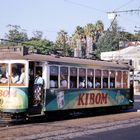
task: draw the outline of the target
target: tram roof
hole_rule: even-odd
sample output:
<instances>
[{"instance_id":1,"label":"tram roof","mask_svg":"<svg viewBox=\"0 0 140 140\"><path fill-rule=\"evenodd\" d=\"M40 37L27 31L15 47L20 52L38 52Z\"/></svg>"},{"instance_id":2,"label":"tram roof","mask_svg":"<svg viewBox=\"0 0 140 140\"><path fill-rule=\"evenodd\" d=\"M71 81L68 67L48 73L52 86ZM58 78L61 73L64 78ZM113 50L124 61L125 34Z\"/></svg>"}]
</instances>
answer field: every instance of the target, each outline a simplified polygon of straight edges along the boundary
<instances>
[{"instance_id":1,"label":"tram roof","mask_svg":"<svg viewBox=\"0 0 140 140\"><path fill-rule=\"evenodd\" d=\"M20 51L0 51L0 60L22 60L35 61L39 61L57 64L63 64L80 65L96 66L111 67L122 68L126 69L130 68L132 69L133 67L127 64L113 62L98 60L87 59L71 57L65 57L54 55L45 55L33 53L22 54L24 53Z\"/></svg>"}]
</instances>

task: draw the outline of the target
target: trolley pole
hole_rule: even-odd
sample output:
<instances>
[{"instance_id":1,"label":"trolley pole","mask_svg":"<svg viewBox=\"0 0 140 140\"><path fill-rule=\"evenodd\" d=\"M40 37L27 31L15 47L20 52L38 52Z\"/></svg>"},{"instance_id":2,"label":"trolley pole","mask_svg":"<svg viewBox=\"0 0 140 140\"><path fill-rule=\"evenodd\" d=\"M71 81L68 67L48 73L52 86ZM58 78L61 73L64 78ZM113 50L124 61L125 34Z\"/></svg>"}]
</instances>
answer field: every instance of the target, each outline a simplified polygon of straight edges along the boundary
<instances>
[{"instance_id":1,"label":"trolley pole","mask_svg":"<svg viewBox=\"0 0 140 140\"><path fill-rule=\"evenodd\" d=\"M140 9L130 9L132 10L128 10L116 11L115 10L110 12L111 11L107 12L108 16L108 18L112 20L110 27L107 29L109 30L113 24L119 14L120 12L120 14L123 13L131 13L132 15L132 13L140 15ZM135 25L135 27L136 27L136 26Z\"/></svg>"}]
</instances>

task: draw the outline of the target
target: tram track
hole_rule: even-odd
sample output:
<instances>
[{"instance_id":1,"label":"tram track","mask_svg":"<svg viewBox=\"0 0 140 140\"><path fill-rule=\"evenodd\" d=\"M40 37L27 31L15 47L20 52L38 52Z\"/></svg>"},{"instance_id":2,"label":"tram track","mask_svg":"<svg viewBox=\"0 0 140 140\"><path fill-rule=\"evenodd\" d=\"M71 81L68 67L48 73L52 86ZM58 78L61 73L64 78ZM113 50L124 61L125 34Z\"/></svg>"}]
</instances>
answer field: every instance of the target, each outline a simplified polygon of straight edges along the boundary
<instances>
[{"instance_id":1,"label":"tram track","mask_svg":"<svg viewBox=\"0 0 140 140\"><path fill-rule=\"evenodd\" d=\"M87 126L75 127L68 127L64 129L62 129L55 131L47 132L36 134L24 136L18 137L16 137L13 139L18 140L31 140L38 139L43 140L50 139L48 140L70 139L80 136L84 135L88 135L101 132L112 130L115 130L121 128L125 128L133 126L140 125L140 118L136 118L132 119L123 121L112 122L110 123L96 124ZM3 139L5 140L12 139L11 137L7 137L9 138ZM61 126L56 126L59 127Z\"/></svg>"},{"instance_id":2,"label":"tram track","mask_svg":"<svg viewBox=\"0 0 140 140\"><path fill-rule=\"evenodd\" d=\"M103 132L111 130L115 130L117 129L130 127L138 125L140 125L140 118L137 116L131 116L131 117L127 119L111 121L109 119L107 122L106 118L104 122L97 122L96 124L96 117L94 122L89 123L90 118L86 118L82 119L81 120L80 126L79 124L76 125L75 123L79 121L80 121L79 119L62 121L55 122L51 122L40 124L42 123L37 124L33 124L18 126L14 126L10 128L0 129L1 132L5 130L15 129L17 131L16 134L16 135L4 137L1 139L6 140L12 139L17 140L32 140L36 139L43 140L49 140L70 139L84 135L88 135L96 133ZM27 130L29 128L33 130L31 131L30 129L29 133L26 133L18 131L19 130L21 129L23 131ZM40 128L38 130L40 131L34 131L35 127L38 128L36 127ZM82 121L87 121L87 123L86 123ZM91 119L93 119L92 117Z\"/></svg>"}]
</instances>

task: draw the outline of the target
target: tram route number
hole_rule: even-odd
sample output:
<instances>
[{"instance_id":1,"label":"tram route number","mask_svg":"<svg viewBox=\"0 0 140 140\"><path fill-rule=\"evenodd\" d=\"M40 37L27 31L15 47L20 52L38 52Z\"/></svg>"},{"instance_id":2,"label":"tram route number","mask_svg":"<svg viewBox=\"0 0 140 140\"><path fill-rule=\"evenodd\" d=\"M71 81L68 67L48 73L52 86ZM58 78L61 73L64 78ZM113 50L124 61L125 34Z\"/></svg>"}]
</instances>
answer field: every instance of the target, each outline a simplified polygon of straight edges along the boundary
<instances>
[{"instance_id":1,"label":"tram route number","mask_svg":"<svg viewBox=\"0 0 140 140\"><path fill-rule=\"evenodd\" d=\"M7 90L0 90L0 97L16 97L16 91L11 90L10 92Z\"/></svg>"}]
</instances>

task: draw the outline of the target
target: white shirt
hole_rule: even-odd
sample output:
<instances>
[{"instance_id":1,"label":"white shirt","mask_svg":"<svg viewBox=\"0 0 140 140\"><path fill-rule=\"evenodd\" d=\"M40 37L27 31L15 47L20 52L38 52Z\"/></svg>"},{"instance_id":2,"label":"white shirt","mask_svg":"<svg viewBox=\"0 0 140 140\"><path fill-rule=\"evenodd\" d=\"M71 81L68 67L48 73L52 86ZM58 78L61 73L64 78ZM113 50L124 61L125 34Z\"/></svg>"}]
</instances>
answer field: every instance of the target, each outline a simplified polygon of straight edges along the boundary
<instances>
[{"instance_id":1,"label":"white shirt","mask_svg":"<svg viewBox=\"0 0 140 140\"><path fill-rule=\"evenodd\" d=\"M92 82L88 81L87 85L88 83L88 87L92 88L90 87L92 87Z\"/></svg>"},{"instance_id":2,"label":"white shirt","mask_svg":"<svg viewBox=\"0 0 140 140\"><path fill-rule=\"evenodd\" d=\"M67 87L67 81L66 80L62 80L61 83L61 87Z\"/></svg>"},{"instance_id":3,"label":"white shirt","mask_svg":"<svg viewBox=\"0 0 140 140\"><path fill-rule=\"evenodd\" d=\"M4 83L8 83L8 79L4 77L2 78L1 78L0 82L6 84Z\"/></svg>"},{"instance_id":4,"label":"white shirt","mask_svg":"<svg viewBox=\"0 0 140 140\"><path fill-rule=\"evenodd\" d=\"M80 88L84 88L85 86L85 82L83 81L81 82L80 82L79 86Z\"/></svg>"},{"instance_id":5,"label":"white shirt","mask_svg":"<svg viewBox=\"0 0 140 140\"><path fill-rule=\"evenodd\" d=\"M44 82L42 77L38 76L40 77L36 77L34 84L39 84L43 85Z\"/></svg>"},{"instance_id":6,"label":"white shirt","mask_svg":"<svg viewBox=\"0 0 140 140\"><path fill-rule=\"evenodd\" d=\"M113 87L114 86L112 81L111 83L110 81L110 87Z\"/></svg>"},{"instance_id":7,"label":"white shirt","mask_svg":"<svg viewBox=\"0 0 140 140\"><path fill-rule=\"evenodd\" d=\"M16 75L11 78L12 82L13 83L17 83L19 80L19 75Z\"/></svg>"},{"instance_id":8,"label":"white shirt","mask_svg":"<svg viewBox=\"0 0 140 140\"><path fill-rule=\"evenodd\" d=\"M20 78L18 82L16 83L20 84L24 83L25 73L23 72L20 76Z\"/></svg>"},{"instance_id":9,"label":"white shirt","mask_svg":"<svg viewBox=\"0 0 140 140\"><path fill-rule=\"evenodd\" d=\"M96 88L100 87L100 83L98 82L96 82L95 85Z\"/></svg>"},{"instance_id":10,"label":"white shirt","mask_svg":"<svg viewBox=\"0 0 140 140\"><path fill-rule=\"evenodd\" d=\"M55 88L56 86L56 84L54 80L50 80L50 86L51 88Z\"/></svg>"}]
</instances>

